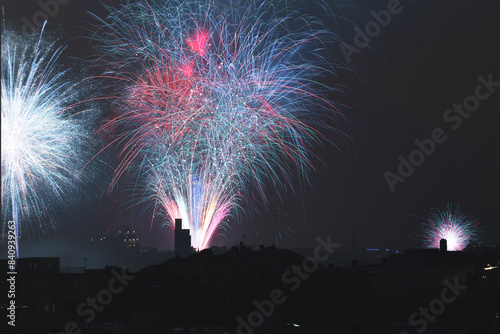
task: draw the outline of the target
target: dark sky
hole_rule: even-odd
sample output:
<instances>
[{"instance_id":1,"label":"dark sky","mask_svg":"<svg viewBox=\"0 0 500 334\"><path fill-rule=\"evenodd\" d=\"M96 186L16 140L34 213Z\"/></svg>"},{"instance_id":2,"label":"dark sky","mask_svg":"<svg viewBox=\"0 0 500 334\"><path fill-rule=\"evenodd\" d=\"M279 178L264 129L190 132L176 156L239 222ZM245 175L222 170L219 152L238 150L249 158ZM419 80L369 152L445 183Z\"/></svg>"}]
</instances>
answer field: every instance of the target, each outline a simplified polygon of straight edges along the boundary
<instances>
[{"instance_id":1,"label":"dark sky","mask_svg":"<svg viewBox=\"0 0 500 334\"><path fill-rule=\"evenodd\" d=\"M315 161L318 171L310 175L311 186L303 186L302 199L286 195L286 203L270 203L271 214L253 213L251 221L235 227L230 232L231 243L236 243L244 232L248 243L276 243L277 232L289 226L295 233L291 238L285 237L279 246L288 247L314 246L316 237L331 234L333 239L350 245L353 229L356 225L358 244L371 247L406 246L409 234L418 232L426 210L456 202L465 210L478 218L485 233L485 243L500 239L498 208L500 183L498 155L500 116L500 86L455 130L442 119L445 111L475 92L479 75L500 83L500 19L500 3L489 0L467 1L401 1L402 9L359 53L352 56L352 61L345 70L339 70L337 78L328 79L328 83L342 88L345 93L332 95L349 121L341 121L337 126L349 136L332 135L331 139L339 148L326 144L315 152L323 162ZM50 19L48 29L53 36L58 36L68 48L63 56L64 62L77 68L82 64L71 57L84 57L88 50L82 27L91 27L87 22L92 21L87 11L103 16L106 12L97 0L70 0ZM106 232L117 216L111 208L114 199L102 197L76 210L71 219L66 217L53 237L59 239L98 236ZM354 23L364 31L365 24L373 20L370 12L385 9L391 1L357 1L339 2L330 9L339 17L326 22L327 27L336 33L348 44L354 45ZM414 139L426 140L437 127L442 129L448 137L404 182L395 184L395 192L391 191L384 177L386 171L397 173L400 154L406 159L416 147ZM168 232L157 225L149 232L149 221L134 219L136 213L126 212L120 216L122 221L134 220L143 243L165 248L172 244ZM2 0L6 22L20 29L23 17L32 18L41 8L36 1ZM346 62L339 44L330 45L331 62ZM283 216L281 220L269 218Z\"/></svg>"}]
</instances>

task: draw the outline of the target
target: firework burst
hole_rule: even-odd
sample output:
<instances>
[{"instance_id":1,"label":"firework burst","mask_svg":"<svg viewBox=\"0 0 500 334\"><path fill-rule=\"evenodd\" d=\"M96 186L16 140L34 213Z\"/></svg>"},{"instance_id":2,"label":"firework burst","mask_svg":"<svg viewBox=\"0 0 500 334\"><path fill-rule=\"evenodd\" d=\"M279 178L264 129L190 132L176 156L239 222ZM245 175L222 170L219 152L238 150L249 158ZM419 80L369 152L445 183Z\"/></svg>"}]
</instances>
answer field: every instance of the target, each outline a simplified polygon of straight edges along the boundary
<instances>
[{"instance_id":1,"label":"firework burst","mask_svg":"<svg viewBox=\"0 0 500 334\"><path fill-rule=\"evenodd\" d=\"M459 206L448 205L445 210L432 210L427 222L424 226L424 245L428 248L440 248L440 239L446 239L447 243L448 249L452 251L461 251L470 243L476 240L477 234L477 228L479 224L477 219L460 211Z\"/></svg>"},{"instance_id":2,"label":"firework burst","mask_svg":"<svg viewBox=\"0 0 500 334\"><path fill-rule=\"evenodd\" d=\"M100 129L104 133L112 133L120 148L120 164L115 173L112 188L126 173L132 188L141 183L146 191L140 193L138 201L150 200L155 210L162 209L167 213L168 224L173 227L174 218L183 218L183 227L192 230L195 248L206 249L225 218L249 192L255 192L266 201L266 185L276 189L293 188L293 175L307 172L312 166L310 148L312 143L320 141L321 135L318 129L326 124L325 117L337 115L334 105L319 96L325 89L314 79L327 73L320 56L321 40L329 35L314 18L299 15L296 11L281 10L276 2L266 1L228 10L213 7L210 2L194 1L153 2L127 3L118 9L110 8L111 16L101 22L101 30L94 36L100 43L96 64L104 70L99 79L109 80L116 105L113 117Z\"/></svg>"},{"instance_id":3,"label":"firework burst","mask_svg":"<svg viewBox=\"0 0 500 334\"><path fill-rule=\"evenodd\" d=\"M1 161L2 209L4 216L14 220L18 237L20 232L19 220L23 218L35 221L39 220L45 224L50 220L51 203L62 200L65 189L75 181L76 174L83 165L83 158L79 149L87 130L72 104L76 98L75 87L67 81L67 71L58 71L56 63L63 49L54 48L54 44L48 44L42 40L43 30L38 39L31 44L22 38L3 29L2 35L1 120Z\"/></svg>"}]
</instances>

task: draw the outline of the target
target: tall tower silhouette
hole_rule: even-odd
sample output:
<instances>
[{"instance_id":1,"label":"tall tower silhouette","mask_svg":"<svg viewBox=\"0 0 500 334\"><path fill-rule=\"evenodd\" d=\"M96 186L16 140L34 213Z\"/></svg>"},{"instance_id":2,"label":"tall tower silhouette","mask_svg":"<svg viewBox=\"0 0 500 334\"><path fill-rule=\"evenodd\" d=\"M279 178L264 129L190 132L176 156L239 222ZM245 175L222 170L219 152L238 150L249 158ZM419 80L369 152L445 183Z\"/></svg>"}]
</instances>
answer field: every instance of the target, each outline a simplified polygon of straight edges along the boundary
<instances>
[{"instance_id":1,"label":"tall tower silhouette","mask_svg":"<svg viewBox=\"0 0 500 334\"><path fill-rule=\"evenodd\" d=\"M189 229L182 229L182 219L175 219L175 230L174 234L175 252L183 257L191 254L191 238Z\"/></svg>"}]
</instances>

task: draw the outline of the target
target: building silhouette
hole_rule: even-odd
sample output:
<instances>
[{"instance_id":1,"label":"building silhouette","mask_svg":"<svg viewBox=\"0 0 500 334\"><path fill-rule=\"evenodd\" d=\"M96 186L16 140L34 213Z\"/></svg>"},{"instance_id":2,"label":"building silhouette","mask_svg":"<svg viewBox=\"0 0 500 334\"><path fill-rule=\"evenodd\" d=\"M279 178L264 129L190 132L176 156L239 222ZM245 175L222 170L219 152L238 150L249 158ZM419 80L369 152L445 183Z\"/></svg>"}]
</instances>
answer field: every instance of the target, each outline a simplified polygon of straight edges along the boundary
<instances>
[{"instance_id":1,"label":"building silhouette","mask_svg":"<svg viewBox=\"0 0 500 334\"><path fill-rule=\"evenodd\" d=\"M85 271L81 273L60 273L58 258L19 258L16 290L20 293L16 296L18 327L38 325L31 332L63 332L66 322L76 320L83 333L112 332L110 326L117 326L127 333L237 333L238 322L260 322L253 333L297 333L301 334L352 333L381 334L407 332L412 333L420 329L408 320L411 315L422 324L428 315L426 333L496 334L500 328L500 247L479 247L463 252L443 251L439 249L407 249L397 255L386 251L379 254L386 254L378 264L342 266L332 264L315 266L310 260L289 250L262 246L255 250L241 243L227 251L217 254L209 248L186 257L177 257L132 273L113 267ZM89 324L77 312L80 304L89 300L103 300L103 308ZM191 251L189 231L181 228L182 221L176 221L176 251ZM107 302L102 291L116 288L117 276L132 275L132 279ZM2 260L1 291L7 291L7 260ZM277 291L280 296L280 304L273 304L271 313L269 303ZM1 294L0 305L7 305L6 294ZM420 309L435 313L420 315Z\"/></svg>"},{"instance_id":2,"label":"building silhouette","mask_svg":"<svg viewBox=\"0 0 500 334\"><path fill-rule=\"evenodd\" d=\"M175 243L174 247L175 251L179 256L184 257L189 255L193 252L191 244L191 238L189 229L182 229L182 219L175 219L175 229L174 236L175 240L174 243Z\"/></svg>"}]
</instances>

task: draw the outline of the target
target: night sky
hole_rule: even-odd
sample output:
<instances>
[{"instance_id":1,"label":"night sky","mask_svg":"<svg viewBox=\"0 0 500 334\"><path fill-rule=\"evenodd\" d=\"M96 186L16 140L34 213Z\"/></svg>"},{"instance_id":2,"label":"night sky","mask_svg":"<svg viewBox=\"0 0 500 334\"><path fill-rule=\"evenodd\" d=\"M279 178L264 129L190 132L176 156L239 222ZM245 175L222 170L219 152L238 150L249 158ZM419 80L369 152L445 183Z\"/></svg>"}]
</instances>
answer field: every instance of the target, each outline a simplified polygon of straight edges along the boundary
<instances>
[{"instance_id":1,"label":"night sky","mask_svg":"<svg viewBox=\"0 0 500 334\"><path fill-rule=\"evenodd\" d=\"M329 45L330 61L346 67L338 70L338 76L321 79L344 92L330 94L348 120L340 120L335 126L345 134L325 134L334 143L315 148L317 170L309 175L310 185L305 184L300 196L284 195L284 204L271 196L269 211L257 205L243 221L242 226L234 223L230 233L230 245L239 242L244 233L248 244L275 244L288 248L315 246L316 237L331 234L333 240L350 246L354 227L358 244L363 247L407 247L410 234L419 232L419 226L429 209L455 203L480 220L485 244L500 242L498 210L500 182L498 153L500 138L500 85L453 131L456 121L446 122L442 116L455 104L462 104L465 98L475 93L479 76L500 83L500 19L500 3L489 0L467 1L401 1L401 12L392 16L391 22L347 63L339 42ZM163 249L172 248L172 233L154 223L151 232L147 213L139 214L140 209L125 210L114 203L115 197L102 193L108 178L101 176L96 187L85 196L86 200L74 204L58 217L58 229L48 236L23 242L25 250L24 256L50 254L71 245L76 249L79 242L104 235L111 225L129 225L138 232L141 243ZM69 45L60 60L77 71L88 71L82 61L89 52L88 31L93 21L88 11L105 18L106 12L100 2L91 0L72 0L60 7L58 13L48 21L49 35L59 37L61 45ZM330 7L336 17L325 22L327 28L339 35L346 43L354 46L354 23L364 31L365 24L373 20L370 12L385 9L391 1L357 1L333 1ZM435 128L441 128L447 137L403 183L397 183L393 193L384 176L385 171L397 173L400 155L406 159L417 147L414 141L428 139ZM7 27L21 30L23 16L29 19L41 9L37 1L1 0ZM296 234L279 241L275 239L283 224L291 228ZM325 17L316 7L312 6L314 16ZM219 237L215 244L226 245L227 241ZM119 1L104 1L113 5Z\"/></svg>"}]
</instances>

